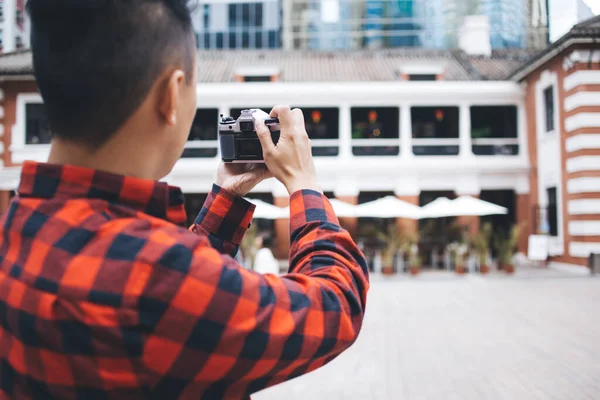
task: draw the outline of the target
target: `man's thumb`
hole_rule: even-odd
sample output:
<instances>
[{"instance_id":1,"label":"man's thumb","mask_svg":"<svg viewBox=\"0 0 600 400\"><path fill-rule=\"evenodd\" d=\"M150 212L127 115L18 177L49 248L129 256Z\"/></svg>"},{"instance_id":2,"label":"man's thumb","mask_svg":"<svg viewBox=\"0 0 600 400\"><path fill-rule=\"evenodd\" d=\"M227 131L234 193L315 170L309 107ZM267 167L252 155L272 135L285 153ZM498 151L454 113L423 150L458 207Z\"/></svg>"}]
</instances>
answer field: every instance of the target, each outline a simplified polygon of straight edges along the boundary
<instances>
[{"instance_id":1,"label":"man's thumb","mask_svg":"<svg viewBox=\"0 0 600 400\"><path fill-rule=\"evenodd\" d=\"M258 119L258 117L255 121L255 129L259 140L263 149L263 153L267 152L271 152L275 146L275 145L272 139L270 130L265 124L263 119Z\"/></svg>"}]
</instances>

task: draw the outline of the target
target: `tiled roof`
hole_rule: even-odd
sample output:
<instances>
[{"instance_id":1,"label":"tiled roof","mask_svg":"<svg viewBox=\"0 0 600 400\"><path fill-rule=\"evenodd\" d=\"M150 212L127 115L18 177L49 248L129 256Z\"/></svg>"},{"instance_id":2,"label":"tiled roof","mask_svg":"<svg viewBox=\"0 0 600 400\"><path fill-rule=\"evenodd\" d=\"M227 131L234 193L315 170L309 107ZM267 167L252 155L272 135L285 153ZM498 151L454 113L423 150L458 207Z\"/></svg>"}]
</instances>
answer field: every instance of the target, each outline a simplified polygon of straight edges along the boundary
<instances>
[{"instance_id":1,"label":"tiled roof","mask_svg":"<svg viewBox=\"0 0 600 400\"><path fill-rule=\"evenodd\" d=\"M435 51L419 49L392 49L375 51L341 51L336 52L302 51L285 52L276 50L264 51L249 50L223 51L199 51L200 74L199 81L206 83L232 82L237 69L241 67L278 67L281 75L280 80L284 82L320 82L369 81L393 81L398 79L399 72L403 66L418 65L430 66L438 65L444 68L444 79L454 81L481 80L504 80L512 70L532 57L534 53L523 51L494 53L491 57L472 57L458 51Z\"/></svg>"},{"instance_id":2,"label":"tiled roof","mask_svg":"<svg viewBox=\"0 0 600 400\"><path fill-rule=\"evenodd\" d=\"M198 80L202 83L216 83L235 82L235 72L240 68L275 67L280 73L280 80L284 82L316 82L393 81L398 79L398 75L403 67L410 66L438 66L444 69L444 79L452 81L487 80L505 80L509 73L520 65L525 63L535 54L527 50L496 51L489 57L479 57L469 56L460 51L431 50L407 48L400 49L326 52L322 51L245 50L202 50L198 52ZM0 76L32 74L31 51L7 54L0 56Z\"/></svg>"},{"instance_id":3,"label":"tiled roof","mask_svg":"<svg viewBox=\"0 0 600 400\"><path fill-rule=\"evenodd\" d=\"M600 43L600 14L582 22L574 26L570 31L547 47L534 57L527 62L515 68L513 72L507 78L512 79L519 81L523 79L533 71L539 67L576 42Z\"/></svg>"}]
</instances>

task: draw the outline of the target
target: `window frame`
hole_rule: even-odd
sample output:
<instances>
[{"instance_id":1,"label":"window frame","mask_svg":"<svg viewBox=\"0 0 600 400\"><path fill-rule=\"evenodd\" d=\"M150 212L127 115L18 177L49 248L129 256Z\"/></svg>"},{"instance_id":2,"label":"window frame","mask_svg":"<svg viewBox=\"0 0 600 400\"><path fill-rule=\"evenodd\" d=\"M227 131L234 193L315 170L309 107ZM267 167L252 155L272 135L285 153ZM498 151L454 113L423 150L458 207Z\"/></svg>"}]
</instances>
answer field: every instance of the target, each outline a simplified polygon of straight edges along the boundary
<instances>
[{"instance_id":1,"label":"window frame","mask_svg":"<svg viewBox=\"0 0 600 400\"><path fill-rule=\"evenodd\" d=\"M556 108L554 91L555 91L554 85L551 84L542 90L543 101L544 129L546 133L554 132L556 128L555 123ZM548 107L550 103L550 107Z\"/></svg>"}]
</instances>

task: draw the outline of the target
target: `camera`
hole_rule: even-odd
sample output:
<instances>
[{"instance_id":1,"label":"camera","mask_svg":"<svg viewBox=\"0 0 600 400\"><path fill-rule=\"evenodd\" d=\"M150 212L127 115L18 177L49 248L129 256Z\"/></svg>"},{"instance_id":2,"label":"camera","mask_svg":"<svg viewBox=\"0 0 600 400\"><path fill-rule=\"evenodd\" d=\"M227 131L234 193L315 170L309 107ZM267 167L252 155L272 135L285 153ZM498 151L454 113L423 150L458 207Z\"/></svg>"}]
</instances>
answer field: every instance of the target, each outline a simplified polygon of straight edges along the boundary
<instances>
[{"instance_id":1,"label":"camera","mask_svg":"<svg viewBox=\"0 0 600 400\"><path fill-rule=\"evenodd\" d=\"M256 109L248 109L242 111L240 116L237 120L231 117L221 117L218 128L221 157L224 162L239 163L260 163L264 162L262 147L255 130L255 119L258 115L265 117L265 124L269 128L273 142L277 145L280 135L279 119L275 118L271 118L264 111Z\"/></svg>"}]
</instances>

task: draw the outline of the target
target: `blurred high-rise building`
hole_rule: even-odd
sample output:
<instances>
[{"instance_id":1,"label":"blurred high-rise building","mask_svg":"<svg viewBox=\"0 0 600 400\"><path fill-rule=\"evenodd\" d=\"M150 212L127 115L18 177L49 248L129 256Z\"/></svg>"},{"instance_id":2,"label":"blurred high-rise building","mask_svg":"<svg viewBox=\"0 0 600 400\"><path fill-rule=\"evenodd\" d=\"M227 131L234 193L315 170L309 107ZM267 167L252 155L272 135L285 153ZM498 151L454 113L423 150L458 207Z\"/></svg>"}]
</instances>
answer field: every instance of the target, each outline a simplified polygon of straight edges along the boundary
<instances>
[{"instance_id":1,"label":"blurred high-rise building","mask_svg":"<svg viewBox=\"0 0 600 400\"><path fill-rule=\"evenodd\" d=\"M553 42L569 31L575 24L593 17L595 15L590 8L581 0L548 0L549 14L549 31L550 41Z\"/></svg>"},{"instance_id":2,"label":"blurred high-rise building","mask_svg":"<svg viewBox=\"0 0 600 400\"><path fill-rule=\"evenodd\" d=\"M17 50L21 50L29 47L29 31L30 27L29 20L26 14L25 5L25 0L0 0L0 52L11 52Z\"/></svg>"},{"instance_id":3,"label":"blurred high-rise building","mask_svg":"<svg viewBox=\"0 0 600 400\"><path fill-rule=\"evenodd\" d=\"M193 20L196 31L199 48L220 49L248 49L281 48L281 0L247 1L243 2L237 1L210 0L206 1L201 0L196 3L193 15Z\"/></svg>"},{"instance_id":4,"label":"blurred high-rise building","mask_svg":"<svg viewBox=\"0 0 600 400\"><path fill-rule=\"evenodd\" d=\"M466 16L477 15L486 16L489 22L491 47L495 49L512 48L541 48L548 43L547 0L266 0L249 2L208 0L199 2L195 15L195 24L198 29L199 48L270 48L328 50L395 48L400 47L413 47L433 49L452 49L458 46L459 32Z\"/></svg>"}]
</instances>

